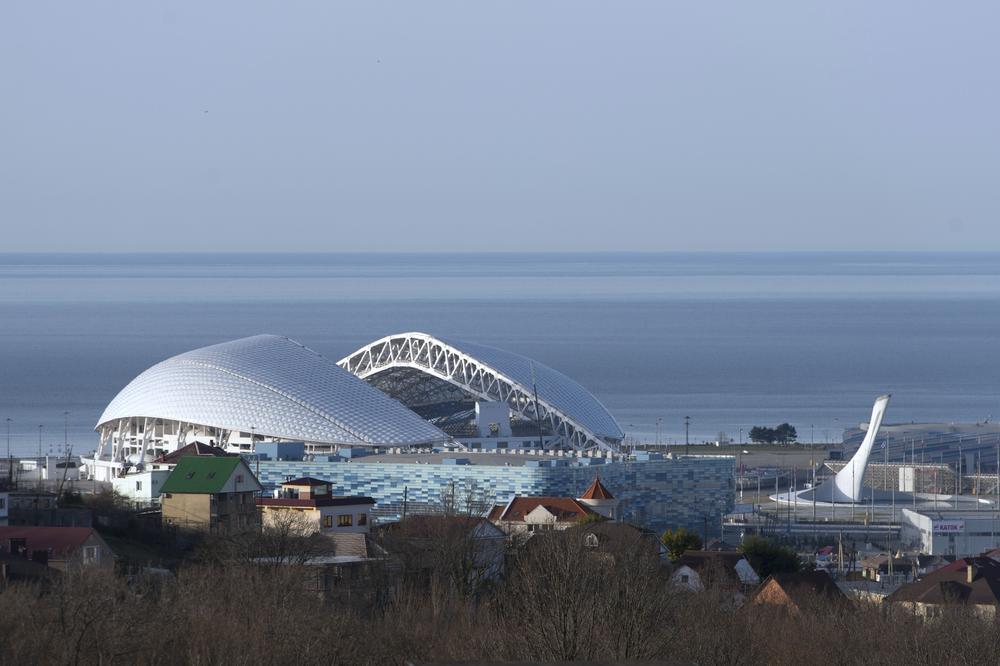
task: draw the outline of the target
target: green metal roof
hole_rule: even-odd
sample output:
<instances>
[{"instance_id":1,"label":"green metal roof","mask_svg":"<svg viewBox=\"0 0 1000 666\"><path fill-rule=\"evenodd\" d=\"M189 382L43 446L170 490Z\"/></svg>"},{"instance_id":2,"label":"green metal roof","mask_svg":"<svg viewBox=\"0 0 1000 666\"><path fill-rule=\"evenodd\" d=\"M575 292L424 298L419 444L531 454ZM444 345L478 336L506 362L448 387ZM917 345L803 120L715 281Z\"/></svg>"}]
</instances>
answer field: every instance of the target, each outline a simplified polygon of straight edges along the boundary
<instances>
[{"instance_id":1,"label":"green metal roof","mask_svg":"<svg viewBox=\"0 0 1000 666\"><path fill-rule=\"evenodd\" d=\"M198 494L209 494L221 492L229 479L243 460L237 456L226 457L206 456L184 456L177 464L161 487L161 493Z\"/></svg>"}]
</instances>

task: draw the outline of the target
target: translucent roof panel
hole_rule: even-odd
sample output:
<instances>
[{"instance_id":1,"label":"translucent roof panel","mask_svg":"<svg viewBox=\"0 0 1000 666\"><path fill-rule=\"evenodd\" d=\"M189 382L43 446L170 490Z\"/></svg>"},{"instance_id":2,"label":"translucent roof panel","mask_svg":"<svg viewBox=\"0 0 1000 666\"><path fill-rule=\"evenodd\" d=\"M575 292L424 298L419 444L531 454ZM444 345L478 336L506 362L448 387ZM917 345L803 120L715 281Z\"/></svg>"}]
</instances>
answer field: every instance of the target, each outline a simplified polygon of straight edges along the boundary
<instances>
[{"instance_id":1,"label":"translucent roof panel","mask_svg":"<svg viewBox=\"0 0 1000 666\"><path fill-rule=\"evenodd\" d=\"M580 384L558 371L538 362L515 353L484 345L455 340L439 338L448 345L490 367L530 391L532 387L532 365L539 398L543 401L553 406L597 435L614 440L622 439L624 434L614 418L599 400Z\"/></svg>"},{"instance_id":2,"label":"translucent roof panel","mask_svg":"<svg viewBox=\"0 0 1000 666\"><path fill-rule=\"evenodd\" d=\"M116 396L102 414L98 425L124 418L137 417L160 418L248 432L253 428L261 435L323 443L402 446L445 442L448 436L397 401L343 369L334 362L288 338L272 335L259 335L198 349L168 359L141 373Z\"/></svg>"}]
</instances>

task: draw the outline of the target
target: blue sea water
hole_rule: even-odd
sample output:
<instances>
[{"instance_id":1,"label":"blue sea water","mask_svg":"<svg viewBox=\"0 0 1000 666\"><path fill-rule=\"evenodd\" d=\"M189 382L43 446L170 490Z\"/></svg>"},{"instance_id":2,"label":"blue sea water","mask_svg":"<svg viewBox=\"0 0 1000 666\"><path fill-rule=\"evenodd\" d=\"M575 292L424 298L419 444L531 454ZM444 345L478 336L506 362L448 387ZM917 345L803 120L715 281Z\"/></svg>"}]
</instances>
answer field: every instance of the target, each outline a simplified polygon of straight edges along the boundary
<instances>
[{"instance_id":1,"label":"blue sea water","mask_svg":"<svg viewBox=\"0 0 1000 666\"><path fill-rule=\"evenodd\" d=\"M839 440L841 429L866 419L874 396L887 391L895 394L886 421L977 421L999 412L1000 253L949 254L875 253L675 254L243 255L0 255L0 449L4 443L3 419L10 418L15 453L36 453L40 423L43 451L62 449L65 436L79 452L95 446L92 429L105 404L135 375L162 358L199 346L262 332L285 334L336 360L368 341L393 332L416 330L498 346L528 355L579 380L602 400L630 435L653 441L660 418L662 441L684 441L683 416L691 416L691 440L715 439L720 430L735 438L753 426L792 422L802 439Z\"/></svg>"}]
</instances>

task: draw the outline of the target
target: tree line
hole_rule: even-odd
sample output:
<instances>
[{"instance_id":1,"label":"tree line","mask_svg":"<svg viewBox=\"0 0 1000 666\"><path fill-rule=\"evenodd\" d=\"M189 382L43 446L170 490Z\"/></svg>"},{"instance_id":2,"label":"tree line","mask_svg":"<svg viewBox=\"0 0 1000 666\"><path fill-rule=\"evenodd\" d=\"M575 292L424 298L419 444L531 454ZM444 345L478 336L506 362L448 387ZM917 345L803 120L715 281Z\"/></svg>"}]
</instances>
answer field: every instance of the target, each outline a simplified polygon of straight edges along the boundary
<instances>
[{"instance_id":1,"label":"tree line","mask_svg":"<svg viewBox=\"0 0 1000 666\"><path fill-rule=\"evenodd\" d=\"M787 423L783 423L773 428L761 426L754 426L749 432L749 437L750 441L760 444L780 444L785 445L793 443L797 440L797 432L794 426Z\"/></svg>"},{"instance_id":2,"label":"tree line","mask_svg":"<svg viewBox=\"0 0 1000 666\"><path fill-rule=\"evenodd\" d=\"M71 571L44 588L31 584L11 584L0 591L0 663L69 664L273 664L297 662L352 665L457 662L635 661L654 660L691 664L751 664L856 663L929 665L1000 663L1000 635L993 622L959 610L928 625L909 614L862 603L832 607L818 604L794 615L770 607L735 607L728 589L712 586L704 593L683 592L669 585L668 571L646 544L626 542L598 554L579 531L537 536L509 556L506 574L500 582L469 589L450 556L447 545L437 546L427 575L411 579L380 603L358 606L326 601L302 588L310 573L305 560L292 556L281 565L260 566L247 559L216 559L226 548L208 549L170 575L117 575L111 572Z\"/></svg>"}]
</instances>

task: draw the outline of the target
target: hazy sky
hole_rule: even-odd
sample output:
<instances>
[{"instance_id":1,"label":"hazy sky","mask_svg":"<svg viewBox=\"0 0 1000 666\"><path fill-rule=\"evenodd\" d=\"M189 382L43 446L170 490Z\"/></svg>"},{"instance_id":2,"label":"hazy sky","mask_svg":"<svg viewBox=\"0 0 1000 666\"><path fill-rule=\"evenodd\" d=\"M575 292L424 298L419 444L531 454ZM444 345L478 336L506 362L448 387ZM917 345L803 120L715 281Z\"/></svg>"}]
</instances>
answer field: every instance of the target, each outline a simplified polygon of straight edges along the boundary
<instances>
[{"instance_id":1,"label":"hazy sky","mask_svg":"<svg viewBox=\"0 0 1000 666\"><path fill-rule=\"evenodd\" d=\"M1000 249L1000 3L886 2L501 2L39 2L5 2L0 16L0 251L95 250L630 250L904 249Z\"/></svg>"}]
</instances>

